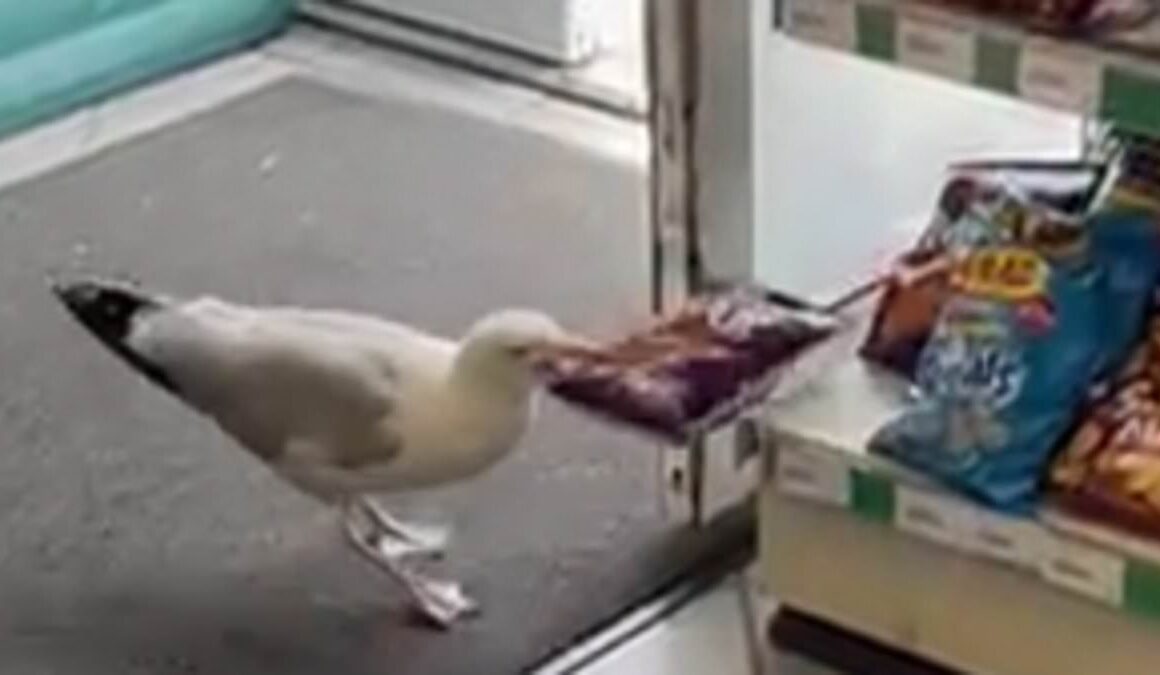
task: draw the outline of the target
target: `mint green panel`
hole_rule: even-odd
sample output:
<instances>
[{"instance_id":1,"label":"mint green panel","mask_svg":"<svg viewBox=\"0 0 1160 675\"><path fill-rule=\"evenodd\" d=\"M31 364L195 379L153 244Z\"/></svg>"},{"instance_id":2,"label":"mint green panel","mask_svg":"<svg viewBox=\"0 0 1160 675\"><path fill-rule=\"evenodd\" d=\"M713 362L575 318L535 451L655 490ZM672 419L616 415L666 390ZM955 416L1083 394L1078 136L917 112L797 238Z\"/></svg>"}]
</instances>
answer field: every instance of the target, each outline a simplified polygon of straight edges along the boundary
<instances>
[{"instance_id":1,"label":"mint green panel","mask_svg":"<svg viewBox=\"0 0 1160 675\"><path fill-rule=\"evenodd\" d=\"M54 40L91 26L100 21L110 20L122 14L156 4L159 0L0 0L0 60L22 50Z\"/></svg>"},{"instance_id":2,"label":"mint green panel","mask_svg":"<svg viewBox=\"0 0 1160 675\"><path fill-rule=\"evenodd\" d=\"M4 40L29 40L31 35L40 35L42 39L0 57L0 137L131 86L255 42L275 32L290 20L294 0L61 0L0 0L0 55L7 51ZM16 12L14 6L56 5L51 9ZM67 22L88 15L90 23L77 26Z\"/></svg>"}]
</instances>

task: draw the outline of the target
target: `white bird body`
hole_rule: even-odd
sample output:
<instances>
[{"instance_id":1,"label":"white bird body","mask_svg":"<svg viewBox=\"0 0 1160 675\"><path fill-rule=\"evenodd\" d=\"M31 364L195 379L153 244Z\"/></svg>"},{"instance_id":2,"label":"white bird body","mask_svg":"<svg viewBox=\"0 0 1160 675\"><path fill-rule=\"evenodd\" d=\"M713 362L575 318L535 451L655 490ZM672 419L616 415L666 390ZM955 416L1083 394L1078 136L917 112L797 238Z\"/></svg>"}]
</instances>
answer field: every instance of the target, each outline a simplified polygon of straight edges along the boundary
<instances>
[{"instance_id":1,"label":"white bird body","mask_svg":"<svg viewBox=\"0 0 1160 675\"><path fill-rule=\"evenodd\" d=\"M403 555L441 550L444 536L398 523L366 495L421 489L472 478L495 464L513 450L529 426L536 389L533 364L543 351L582 348L551 319L539 313L513 310L494 313L479 321L457 342L378 318L336 311L246 306L212 298L184 301L152 296L125 285L89 281L58 286L56 292L75 317L111 350L152 381L217 422L224 431L289 482L313 496L341 507L350 544L403 584L424 614L444 626L476 608L455 584L425 578L401 564ZM369 533L357 524L360 517L370 522Z\"/></svg>"},{"instance_id":2,"label":"white bird body","mask_svg":"<svg viewBox=\"0 0 1160 675\"><path fill-rule=\"evenodd\" d=\"M200 299L142 316L127 338L129 346L170 375L188 402L215 420L229 434L301 489L328 501L347 494L420 489L473 477L498 461L515 446L528 425L534 388L531 380L513 376L508 383L483 371L457 367L462 345L377 318L332 311L239 306L216 299Z\"/></svg>"}]
</instances>

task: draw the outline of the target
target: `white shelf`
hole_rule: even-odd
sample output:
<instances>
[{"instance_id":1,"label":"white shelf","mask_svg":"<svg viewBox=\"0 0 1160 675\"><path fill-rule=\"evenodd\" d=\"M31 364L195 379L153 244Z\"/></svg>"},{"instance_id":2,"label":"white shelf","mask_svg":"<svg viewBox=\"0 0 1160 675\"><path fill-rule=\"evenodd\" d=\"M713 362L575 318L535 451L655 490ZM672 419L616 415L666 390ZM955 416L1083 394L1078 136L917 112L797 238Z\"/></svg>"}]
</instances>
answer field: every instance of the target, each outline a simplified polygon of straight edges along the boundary
<instances>
[{"instance_id":1,"label":"white shelf","mask_svg":"<svg viewBox=\"0 0 1160 675\"><path fill-rule=\"evenodd\" d=\"M1106 119L1137 132L1160 135L1160 22L1119 37L1122 42L1149 46L1157 56L1142 56L1140 50L1055 39L1029 33L995 21L910 0L783 0L783 24L789 34L806 41L945 78L967 85L1080 114Z\"/></svg>"},{"instance_id":2,"label":"white shelf","mask_svg":"<svg viewBox=\"0 0 1160 675\"><path fill-rule=\"evenodd\" d=\"M1022 571L1031 578L1133 615L1160 620L1160 546L1096 524L1081 522L1048 510L1032 518L1017 518L986 509L944 489L924 477L864 451L870 436L902 407L903 386L852 358L795 398L770 406L764 417L771 444L771 481L782 496L829 506L956 553Z\"/></svg>"}]
</instances>

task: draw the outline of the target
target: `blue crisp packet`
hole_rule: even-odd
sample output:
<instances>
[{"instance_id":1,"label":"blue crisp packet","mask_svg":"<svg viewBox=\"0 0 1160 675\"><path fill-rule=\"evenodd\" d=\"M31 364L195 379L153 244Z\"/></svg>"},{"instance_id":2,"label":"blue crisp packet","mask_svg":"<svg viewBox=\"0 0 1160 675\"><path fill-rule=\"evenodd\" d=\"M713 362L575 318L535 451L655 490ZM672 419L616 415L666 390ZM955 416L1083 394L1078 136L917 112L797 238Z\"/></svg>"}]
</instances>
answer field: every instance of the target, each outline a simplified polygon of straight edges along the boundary
<instances>
[{"instance_id":1,"label":"blue crisp packet","mask_svg":"<svg viewBox=\"0 0 1160 675\"><path fill-rule=\"evenodd\" d=\"M1080 228L1056 228L1061 236L1046 245L994 244L978 246L960 260L952 274L952 293L917 364L917 398L903 414L886 425L871 441L871 450L928 474L992 506L1010 512L1026 512L1036 503L1042 476L1058 443L1065 437L1091 386L1120 362L1138 336L1160 271L1160 246L1155 222L1146 213L1108 210L1089 216ZM1033 210L1026 216L1040 218Z\"/></svg>"}]
</instances>

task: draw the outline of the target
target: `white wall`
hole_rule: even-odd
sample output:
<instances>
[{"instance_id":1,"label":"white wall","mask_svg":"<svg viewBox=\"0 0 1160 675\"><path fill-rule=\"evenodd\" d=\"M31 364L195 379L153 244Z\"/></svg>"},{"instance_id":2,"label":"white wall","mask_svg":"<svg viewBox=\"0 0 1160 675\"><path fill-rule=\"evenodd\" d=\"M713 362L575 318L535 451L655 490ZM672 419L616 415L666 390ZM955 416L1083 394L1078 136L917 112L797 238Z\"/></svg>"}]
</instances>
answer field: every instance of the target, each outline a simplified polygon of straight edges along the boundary
<instances>
[{"instance_id":1,"label":"white wall","mask_svg":"<svg viewBox=\"0 0 1160 675\"><path fill-rule=\"evenodd\" d=\"M729 7L729 16L747 16L748 22L706 20L702 48L705 53L705 100L699 142L701 149L702 223L711 270L751 274L773 286L810 295L825 295L855 281L871 267L906 243L929 216L947 163L980 155L1017 154L1072 156L1079 150L1079 119L845 55L801 44L773 32L770 0L701 0L705 6ZM754 60L749 70L736 64L748 58Z\"/></svg>"}]
</instances>

